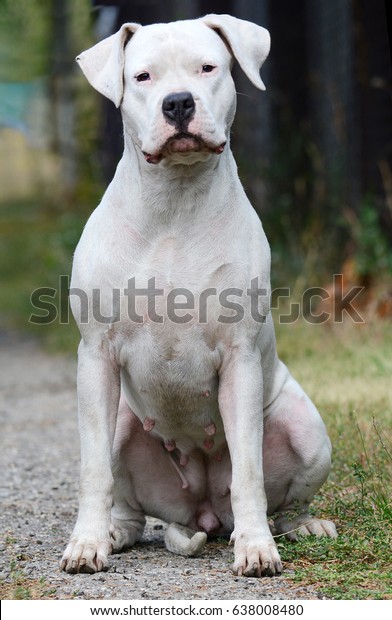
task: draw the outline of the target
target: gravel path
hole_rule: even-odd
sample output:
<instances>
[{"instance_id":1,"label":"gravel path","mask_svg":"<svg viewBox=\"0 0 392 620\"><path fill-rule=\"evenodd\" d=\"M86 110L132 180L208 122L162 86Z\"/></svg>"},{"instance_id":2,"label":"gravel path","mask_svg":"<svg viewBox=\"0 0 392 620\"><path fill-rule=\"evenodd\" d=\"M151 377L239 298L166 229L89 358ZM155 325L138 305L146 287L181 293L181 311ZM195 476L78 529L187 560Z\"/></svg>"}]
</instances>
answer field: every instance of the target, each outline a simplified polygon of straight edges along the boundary
<instances>
[{"instance_id":1,"label":"gravel path","mask_svg":"<svg viewBox=\"0 0 392 620\"><path fill-rule=\"evenodd\" d=\"M231 574L232 550L224 541L208 543L202 556L195 559L187 559L171 554L164 549L163 536L165 523L150 519L142 542L127 553L111 556L109 572L92 575L67 575L59 570L59 561L76 517L79 449L76 416L75 359L51 356L41 350L36 343L2 335L0 339L0 368L1 469L0 562L0 598L109 599L283 599L318 599L316 590L299 587L290 580L290 569L277 579L236 578Z\"/></svg>"}]
</instances>

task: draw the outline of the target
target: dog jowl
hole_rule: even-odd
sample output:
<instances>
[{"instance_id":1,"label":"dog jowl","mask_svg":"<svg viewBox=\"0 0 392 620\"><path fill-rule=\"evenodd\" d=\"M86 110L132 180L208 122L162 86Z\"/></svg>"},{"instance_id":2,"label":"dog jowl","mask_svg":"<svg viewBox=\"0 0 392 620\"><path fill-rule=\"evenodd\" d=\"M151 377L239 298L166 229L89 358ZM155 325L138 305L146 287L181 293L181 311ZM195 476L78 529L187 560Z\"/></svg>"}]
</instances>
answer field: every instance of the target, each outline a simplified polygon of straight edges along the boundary
<instances>
[{"instance_id":1,"label":"dog jowl","mask_svg":"<svg viewBox=\"0 0 392 620\"><path fill-rule=\"evenodd\" d=\"M76 298L71 306L81 333L78 367L79 422L81 445L81 474L78 518L60 566L69 573L108 570L108 554L131 546L142 537L147 514L169 523L165 538L167 549L188 556L200 554L208 536L229 534L234 545L234 574L250 576L275 575L283 570L267 518L274 517L273 530L291 537L308 534L337 536L333 523L310 516L308 506L330 471L331 448L324 424L313 404L277 356L268 295L259 295L258 315L264 320L255 320L252 293L241 297L241 320L231 320L236 311L229 294L222 305L222 291L252 291L252 281L265 291L270 291L270 250L260 222L239 181L229 139L237 103L230 69L235 60L257 88L265 89L259 71L268 54L271 40L265 28L227 15L209 15L201 19L147 26L131 23L77 57L81 68L91 85L121 108L124 126L124 155L100 204L89 219L75 253L71 286L84 291L90 300L87 321ZM100 322L93 310L93 291L99 289L102 316L111 316L114 289L125 291L130 280L146 291L152 278L159 293L154 307L162 320L151 320L151 296L147 293L135 298L135 321L123 309L130 299L119 297L113 322ZM167 314L172 290L176 290L176 317L182 309L188 320L173 322ZM180 290L191 292L194 307L178 294ZM207 308L203 322L193 308Z\"/></svg>"}]
</instances>

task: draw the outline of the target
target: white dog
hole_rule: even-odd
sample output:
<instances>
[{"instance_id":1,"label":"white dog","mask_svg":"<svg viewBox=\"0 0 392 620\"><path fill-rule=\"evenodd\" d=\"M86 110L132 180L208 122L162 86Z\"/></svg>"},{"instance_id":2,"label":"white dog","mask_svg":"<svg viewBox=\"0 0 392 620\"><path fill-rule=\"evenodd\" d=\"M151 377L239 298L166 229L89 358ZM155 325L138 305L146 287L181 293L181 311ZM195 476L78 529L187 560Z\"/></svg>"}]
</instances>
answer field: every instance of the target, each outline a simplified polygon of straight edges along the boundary
<instances>
[{"instance_id":1,"label":"white dog","mask_svg":"<svg viewBox=\"0 0 392 620\"><path fill-rule=\"evenodd\" d=\"M86 226L75 255L72 280L72 309L81 331L78 372L79 421L81 444L81 481L78 519L60 566L69 573L107 570L109 553L131 546L141 538L147 514L171 523L164 537L169 550L188 555L199 554L208 535L231 533L234 544L234 574L251 576L272 575L282 571L280 558L266 516L273 515L275 532L294 538L298 533L337 536L334 524L309 516L308 505L330 472L330 441L316 408L277 357L273 325L269 310L270 250L261 225L242 188L228 141L236 107L235 89L230 71L235 58L255 87L265 89L258 72L269 52L270 38L266 29L227 15L209 15L201 19L142 27L133 23L124 24L118 32L80 55L77 60L91 85L122 109L125 149L112 182Z\"/></svg>"}]
</instances>

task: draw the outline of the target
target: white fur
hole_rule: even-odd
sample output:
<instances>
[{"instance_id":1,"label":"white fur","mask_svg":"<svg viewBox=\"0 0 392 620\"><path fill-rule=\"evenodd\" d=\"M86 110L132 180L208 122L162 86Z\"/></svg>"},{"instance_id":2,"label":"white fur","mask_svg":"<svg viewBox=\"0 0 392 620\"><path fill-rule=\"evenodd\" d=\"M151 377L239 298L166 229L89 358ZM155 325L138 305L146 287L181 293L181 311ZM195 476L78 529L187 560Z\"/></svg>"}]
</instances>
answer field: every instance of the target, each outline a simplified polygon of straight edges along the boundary
<instances>
[{"instance_id":1,"label":"white fur","mask_svg":"<svg viewBox=\"0 0 392 620\"><path fill-rule=\"evenodd\" d=\"M241 298L245 318L232 324L217 319L233 313L219 303L218 294L229 287L248 290L254 277L268 291L270 286L270 251L263 229L242 188L229 145L229 134L235 111L235 90L230 71L234 56L255 85L264 88L258 72L269 51L269 36L265 28L228 16L211 15L198 20L148 26L125 24L118 33L81 54L78 60L89 82L121 108L124 122L125 149L114 178L86 226L75 254L71 286L85 290L90 301L89 320L85 323L77 297L71 298L73 311L81 332L78 378L81 473L79 516L61 565L68 572L106 570L108 553L133 544L142 536L146 513L176 524L169 529L168 546L186 555L201 551L201 533L193 549L189 530L233 534L236 574L261 575L281 572L280 558L267 522L267 513L279 512L276 528L283 533L292 529L286 511L300 507L302 531L336 535L334 526L305 528L304 521L318 523L307 515L308 503L330 472L330 444L318 412L278 358L267 295L259 307L268 317L264 324L251 318L251 296ZM138 299L135 307L143 323L132 322L127 315L127 298L122 296L111 320L103 325L92 312L93 288L100 291L102 316L113 314L113 288L124 290L134 276L137 288L146 288L151 277L165 294L157 299L156 312L163 316L163 323L155 323L149 316L146 296ZM191 91L197 107L186 131L198 137L201 148L178 152L171 141L177 130L162 114L162 102L166 94ZM171 290L181 287L190 290L196 302L189 322L181 324L168 320L166 302ZM201 322L197 307L207 288L218 292L208 299L208 322ZM135 76L148 71L151 80L138 82ZM205 64L216 67L211 73L201 71Z\"/></svg>"}]
</instances>

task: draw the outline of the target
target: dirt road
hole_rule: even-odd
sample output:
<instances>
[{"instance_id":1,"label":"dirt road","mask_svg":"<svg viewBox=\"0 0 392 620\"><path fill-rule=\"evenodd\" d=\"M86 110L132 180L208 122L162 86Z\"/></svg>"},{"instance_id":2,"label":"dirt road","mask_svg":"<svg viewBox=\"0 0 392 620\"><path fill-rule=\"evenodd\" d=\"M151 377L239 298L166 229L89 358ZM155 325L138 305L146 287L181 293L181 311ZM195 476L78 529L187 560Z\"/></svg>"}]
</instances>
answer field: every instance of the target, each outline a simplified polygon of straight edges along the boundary
<instances>
[{"instance_id":1,"label":"dirt road","mask_svg":"<svg viewBox=\"0 0 392 620\"><path fill-rule=\"evenodd\" d=\"M127 553L111 556L109 572L92 575L67 575L59 570L59 560L76 517L79 450L76 409L76 359L48 355L35 343L2 333L0 337L1 496L2 506L0 518L0 598L109 599L173 599L317 599L317 592L310 588L300 588L290 578L290 569L286 567L284 574L276 579L236 578L231 574L232 550L224 541L208 543L202 557L187 559L166 552L163 541L164 524L150 519L142 542Z\"/></svg>"}]
</instances>

